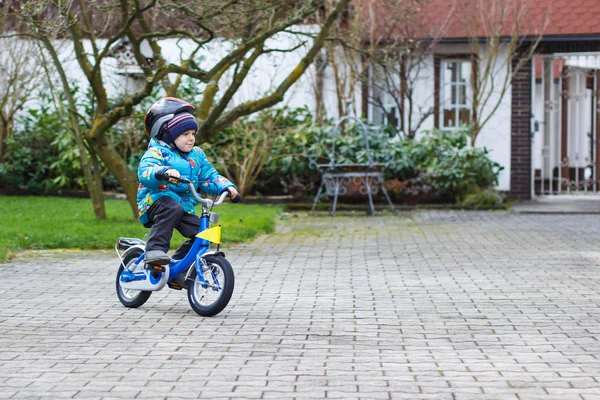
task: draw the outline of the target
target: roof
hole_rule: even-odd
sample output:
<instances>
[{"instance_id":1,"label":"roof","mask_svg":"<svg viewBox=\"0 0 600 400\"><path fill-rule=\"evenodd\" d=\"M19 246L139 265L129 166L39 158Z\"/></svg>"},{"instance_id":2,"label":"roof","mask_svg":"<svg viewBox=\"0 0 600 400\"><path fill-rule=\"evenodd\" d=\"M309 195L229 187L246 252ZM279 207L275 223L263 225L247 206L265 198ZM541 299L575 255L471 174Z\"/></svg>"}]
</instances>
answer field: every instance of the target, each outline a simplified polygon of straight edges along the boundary
<instances>
[{"instance_id":1,"label":"roof","mask_svg":"<svg viewBox=\"0 0 600 400\"><path fill-rule=\"evenodd\" d=\"M380 34L389 39L411 38L416 39L462 39L474 36L470 32L477 32L477 36L486 37L492 35L485 28L473 29L473 21L499 21L499 17L493 17L494 5L502 4L510 6L502 36L511 36L512 29L517 25L514 21L520 21L519 36L537 36L541 34L545 37L592 36L600 36L600 0L423 0L420 4L414 3L415 13L403 23L393 23L394 29L388 28L393 24L388 21L378 23L389 27L380 29ZM378 10L379 21L385 20L390 11L385 9L382 0L372 0ZM514 17L518 5L520 18Z\"/></svg>"}]
</instances>

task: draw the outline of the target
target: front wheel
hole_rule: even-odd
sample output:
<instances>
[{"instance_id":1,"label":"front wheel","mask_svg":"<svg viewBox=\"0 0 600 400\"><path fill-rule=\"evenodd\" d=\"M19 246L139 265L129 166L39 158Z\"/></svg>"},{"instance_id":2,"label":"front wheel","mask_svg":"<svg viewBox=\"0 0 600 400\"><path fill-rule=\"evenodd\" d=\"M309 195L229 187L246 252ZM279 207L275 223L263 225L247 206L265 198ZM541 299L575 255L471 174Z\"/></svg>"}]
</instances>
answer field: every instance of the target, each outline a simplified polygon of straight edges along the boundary
<instances>
[{"instance_id":1,"label":"front wheel","mask_svg":"<svg viewBox=\"0 0 600 400\"><path fill-rule=\"evenodd\" d=\"M117 295L120 301L125 307L134 308L140 307L142 305L148 300L152 292L150 291L146 291L127 289L121 287L120 281L121 275L124 270L123 264L128 268L139 258L142 253L141 249L136 251L131 251L123 260L123 262L119 267L116 278L116 289Z\"/></svg>"},{"instance_id":2,"label":"front wheel","mask_svg":"<svg viewBox=\"0 0 600 400\"><path fill-rule=\"evenodd\" d=\"M233 270L229 262L224 258L220 256L206 256L207 267L203 273L204 283L198 278L195 266L191 270L188 287L188 300L193 310L199 315L208 317L213 316L219 313L226 307L230 300L233 292L235 280Z\"/></svg>"}]
</instances>

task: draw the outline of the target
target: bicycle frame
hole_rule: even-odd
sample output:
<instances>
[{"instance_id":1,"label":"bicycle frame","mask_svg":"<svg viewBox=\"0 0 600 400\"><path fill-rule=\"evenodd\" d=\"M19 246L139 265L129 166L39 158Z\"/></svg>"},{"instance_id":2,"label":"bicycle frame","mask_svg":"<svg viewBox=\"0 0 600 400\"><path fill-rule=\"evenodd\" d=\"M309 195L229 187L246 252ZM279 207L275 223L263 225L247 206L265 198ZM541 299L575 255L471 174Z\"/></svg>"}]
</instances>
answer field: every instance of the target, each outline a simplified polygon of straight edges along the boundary
<instances>
[{"instance_id":1,"label":"bicycle frame","mask_svg":"<svg viewBox=\"0 0 600 400\"><path fill-rule=\"evenodd\" d=\"M202 271L200 258L210 249L210 241L196 237L190 249L183 259L179 260L172 260L170 264L170 278L178 275L185 270L196 260L196 269L200 278L202 275ZM198 232L199 233L209 228L210 225L208 212L203 208L203 212L200 218L200 226Z\"/></svg>"},{"instance_id":2,"label":"bicycle frame","mask_svg":"<svg viewBox=\"0 0 600 400\"><path fill-rule=\"evenodd\" d=\"M152 268L158 273L139 268L144 265L143 261L145 253L141 254L134 263L134 267L128 271L124 271L121 278L121 285L127 289L131 289L155 291L160 290L165 286L167 282L187 269L195 262L198 279L204 285L208 284L204 278L204 274L203 265L207 263L201 258L210 250L210 241L199 237L196 237L190 249L183 259L179 260L172 259L167 269L160 266ZM210 228L210 211L214 205L220 205L227 198L227 193L222 193L219 199L214 202L212 200L201 198L196 192L191 182L184 179L179 179L183 182L188 184L192 193L202 205L202 211L198 234ZM220 285L214 275L213 279L220 290ZM117 252L120 258L122 256Z\"/></svg>"},{"instance_id":3,"label":"bicycle frame","mask_svg":"<svg viewBox=\"0 0 600 400\"><path fill-rule=\"evenodd\" d=\"M169 265L170 267L170 278L178 275L190 266L195 261L210 250L210 241L196 237L192 246L184 258L180 260L176 260L172 259ZM203 210L203 214L200 218L200 226L198 232L199 233L209 228L209 214ZM145 254L143 254L136 260L135 264L142 262Z\"/></svg>"}]
</instances>

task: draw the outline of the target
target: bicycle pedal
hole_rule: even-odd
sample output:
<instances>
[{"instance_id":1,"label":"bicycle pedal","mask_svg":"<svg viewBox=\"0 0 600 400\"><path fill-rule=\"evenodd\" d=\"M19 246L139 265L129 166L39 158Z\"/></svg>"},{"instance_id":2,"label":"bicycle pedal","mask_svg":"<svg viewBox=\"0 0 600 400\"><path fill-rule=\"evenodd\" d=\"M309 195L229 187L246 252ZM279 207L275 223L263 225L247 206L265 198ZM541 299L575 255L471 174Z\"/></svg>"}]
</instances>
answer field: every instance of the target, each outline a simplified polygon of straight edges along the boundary
<instances>
[{"instance_id":1,"label":"bicycle pedal","mask_svg":"<svg viewBox=\"0 0 600 400\"><path fill-rule=\"evenodd\" d=\"M169 282L167 284L169 288L176 290L183 290L183 287L179 286L179 285Z\"/></svg>"},{"instance_id":2,"label":"bicycle pedal","mask_svg":"<svg viewBox=\"0 0 600 400\"><path fill-rule=\"evenodd\" d=\"M162 272L166 272L166 268L164 266L160 265L156 265L146 264L144 268L147 270Z\"/></svg>"}]
</instances>

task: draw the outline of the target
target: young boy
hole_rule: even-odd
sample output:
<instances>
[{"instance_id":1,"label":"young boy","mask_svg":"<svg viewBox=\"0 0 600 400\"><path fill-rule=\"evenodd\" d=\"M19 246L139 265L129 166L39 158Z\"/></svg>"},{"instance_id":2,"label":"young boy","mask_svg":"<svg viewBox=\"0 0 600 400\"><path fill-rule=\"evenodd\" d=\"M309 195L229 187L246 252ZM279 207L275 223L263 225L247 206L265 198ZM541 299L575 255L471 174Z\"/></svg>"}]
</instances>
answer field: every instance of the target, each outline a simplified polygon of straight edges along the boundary
<instances>
[{"instance_id":1,"label":"young boy","mask_svg":"<svg viewBox=\"0 0 600 400\"><path fill-rule=\"evenodd\" d=\"M160 171L170 177L184 177L193 182L196 188L200 188L206 193L215 195L228 191L232 199L239 199L235 185L217 172L208 161L203 151L195 146L195 135L198 129L198 125L193 115L194 107L183 100L167 97L151 106L144 119L146 131L151 137L148 149L142 158L138 170L138 178L140 182L137 197L140 221L144 226L151 229L146 245L145 262L159 265L168 264L170 260L167 254L173 230L177 229L183 236L188 238L173 255L174 260L183 258L192 245L193 239L198 232L200 220L195 214L195 206L199 203L191 194L187 184L180 184L171 178L169 181L156 179L156 174Z\"/></svg>"}]
</instances>

